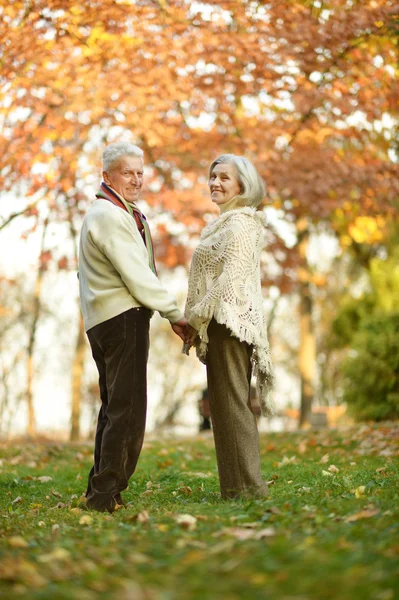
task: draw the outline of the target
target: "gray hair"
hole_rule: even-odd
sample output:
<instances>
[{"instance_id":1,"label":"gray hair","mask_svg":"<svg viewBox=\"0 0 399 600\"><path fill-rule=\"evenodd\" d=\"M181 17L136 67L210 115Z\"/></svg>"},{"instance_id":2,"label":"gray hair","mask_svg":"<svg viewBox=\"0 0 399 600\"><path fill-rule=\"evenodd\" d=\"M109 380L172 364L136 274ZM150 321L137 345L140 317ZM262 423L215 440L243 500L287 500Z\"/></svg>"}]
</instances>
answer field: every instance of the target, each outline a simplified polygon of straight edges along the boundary
<instances>
[{"instance_id":1,"label":"gray hair","mask_svg":"<svg viewBox=\"0 0 399 600\"><path fill-rule=\"evenodd\" d=\"M209 171L209 178L215 166L222 163L230 163L234 165L237 177L240 187L240 194L236 196L239 205L243 206L258 207L266 195L266 186L265 182L258 172L255 166L245 157L232 154L225 154L220 156L212 162Z\"/></svg>"},{"instance_id":2,"label":"gray hair","mask_svg":"<svg viewBox=\"0 0 399 600\"><path fill-rule=\"evenodd\" d=\"M142 150L137 146L128 142L117 142L111 144L106 147L103 153L102 157L103 167L103 171L108 172L113 165L121 158L125 156L131 156L138 157L142 158L144 154Z\"/></svg>"}]
</instances>

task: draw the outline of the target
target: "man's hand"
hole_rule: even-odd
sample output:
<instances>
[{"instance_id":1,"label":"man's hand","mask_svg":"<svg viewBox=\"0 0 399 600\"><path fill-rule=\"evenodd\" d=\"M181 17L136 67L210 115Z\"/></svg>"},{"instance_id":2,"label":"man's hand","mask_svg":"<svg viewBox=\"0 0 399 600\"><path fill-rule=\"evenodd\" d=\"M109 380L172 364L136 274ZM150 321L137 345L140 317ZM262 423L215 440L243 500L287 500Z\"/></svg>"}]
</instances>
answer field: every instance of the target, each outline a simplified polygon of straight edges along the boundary
<instances>
[{"instance_id":1,"label":"man's hand","mask_svg":"<svg viewBox=\"0 0 399 600\"><path fill-rule=\"evenodd\" d=\"M186 318L184 318L171 325L174 332L180 337L183 342L185 342L185 335L186 327L188 326L188 322Z\"/></svg>"},{"instance_id":2,"label":"man's hand","mask_svg":"<svg viewBox=\"0 0 399 600\"><path fill-rule=\"evenodd\" d=\"M192 327L191 325L187 324L185 330L185 337L184 339L185 343L191 347L194 343L197 336L197 330Z\"/></svg>"}]
</instances>

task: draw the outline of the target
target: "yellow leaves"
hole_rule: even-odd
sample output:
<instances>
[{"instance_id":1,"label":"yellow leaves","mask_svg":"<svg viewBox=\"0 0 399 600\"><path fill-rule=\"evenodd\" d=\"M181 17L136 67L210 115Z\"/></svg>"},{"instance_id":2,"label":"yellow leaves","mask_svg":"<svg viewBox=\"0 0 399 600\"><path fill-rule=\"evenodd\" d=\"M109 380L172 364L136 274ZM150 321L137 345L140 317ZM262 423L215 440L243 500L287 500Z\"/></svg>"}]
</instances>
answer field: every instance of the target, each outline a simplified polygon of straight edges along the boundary
<instances>
[{"instance_id":1,"label":"yellow leaves","mask_svg":"<svg viewBox=\"0 0 399 600\"><path fill-rule=\"evenodd\" d=\"M120 44L120 40L118 40L118 36L112 34L105 30L101 24L98 24L91 29L90 34L86 41L86 46L84 46L82 51L83 57L90 57L97 53L101 48L103 46L109 44Z\"/></svg>"},{"instance_id":2,"label":"yellow leaves","mask_svg":"<svg viewBox=\"0 0 399 600\"><path fill-rule=\"evenodd\" d=\"M384 229L386 222L382 217L378 216L374 217L357 217L354 223L349 226L348 231L351 237L356 243L363 244L372 244L381 241L384 237Z\"/></svg>"},{"instance_id":3,"label":"yellow leaves","mask_svg":"<svg viewBox=\"0 0 399 600\"><path fill-rule=\"evenodd\" d=\"M355 493L356 498L363 498L365 497L365 493L366 489L364 485L360 486L354 490L354 495Z\"/></svg>"},{"instance_id":4,"label":"yellow leaves","mask_svg":"<svg viewBox=\"0 0 399 600\"><path fill-rule=\"evenodd\" d=\"M79 524L85 526L89 526L93 524L93 518L89 515L83 515L79 520Z\"/></svg>"},{"instance_id":5,"label":"yellow leaves","mask_svg":"<svg viewBox=\"0 0 399 600\"><path fill-rule=\"evenodd\" d=\"M25 539L20 536L13 536L9 538L8 539L8 545L12 548L24 548L28 547L28 543Z\"/></svg>"},{"instance_id":6,"label":"yellow leaves","mask_svg":"<svg viewBox=\"0 0 399 600\"><path fill-rule=\"evenodd\" d=\"M42 563L51 563L55 561L64 561L70 559L70 552L62 547L56 547L52 552L38 556L38 561Z\"/></svg>"},{"instance_id":7,"label":"yellow leaves","mask_svg":"<svg viewBox=\"0 0 399 600\"><path fill-rule=\"evenodd\" d=\"M18 582L22 583L28 587L37 588L46 586L48 582L43 576L38 573L35 565L23 559L16 559L13 558L9 559L4 559L0 564L0 579L12 582Z\"/></svg>"}]
</instances>

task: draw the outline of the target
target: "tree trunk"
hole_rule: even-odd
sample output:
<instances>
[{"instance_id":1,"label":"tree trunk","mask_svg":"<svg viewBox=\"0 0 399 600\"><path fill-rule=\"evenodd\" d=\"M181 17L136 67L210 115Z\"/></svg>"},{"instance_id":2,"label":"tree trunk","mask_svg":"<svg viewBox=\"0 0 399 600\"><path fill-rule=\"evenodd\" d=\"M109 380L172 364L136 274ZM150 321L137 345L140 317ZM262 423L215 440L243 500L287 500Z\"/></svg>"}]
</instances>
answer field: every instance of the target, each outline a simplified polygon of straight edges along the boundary
<instances>
[{"instance_id":1,"label":"tree trunk","mask_svg":"<svg viewBox=\"0 0 399 600\"><path fill-rule=\"evenodd\" d=\"M72 387L71 410L71 420L70 441L78 441L80 438L80 425L81 403L81 397L82 383L84 368L84 361L86 345L85 344L85 334L83 316L80 314L78 335L72 367Z\"/></svg>"},{"instance_id":2,"label":"tree trunk","mask_svg":"<svg viewBox=\"0 0 399 600\"><path fill-rule=\"evenodd\" d=\"M299 307L300 331L299 367L301 386L301 395L300 408L299 427L303 427L309 424L312 405L315 391L314 386L314 382L316 367L316 355L315 336L312 318L313 303L311 294L309 266L307 260L307 251L309 239L309 233L308 224L304 218L297 223L298 237L298 248L301 259L301 266L299 272L299 294L300 298Z\"/></svg>"},{"instance_id":3,"label":"tree trunk","mask_svg":"<svg viewBox=\"0 0 399 600\"><path fill-rule=\"evenodd\" d=\"M44 246L46 233L48 224L47 218L43 226L39 263L36 280L33 301L32 319L31 324L27 349L27 382L26 397L28 413L27 435L32 438L36 436L36 422L33 397L34 366L33 361L34 351L36 339L37 327L41 310L41 292L43 277L46 267L46 263L44 259Z\"/></svg>"},{"instance_id":4,"label":"tree trunk","mask_svg":"<svg viewBox=\"0 0 399 600\"><path fill-rule=\"evenodd\" d=\"M71 379L71 418L70 441L78 441L80 438L80 424L81 408L82 384L84 368L85 350L85 333L83 317L78 306L79 324L78 334L75 347L75 352L72 364ZM74 257L76 268L78 264L78 233L74 224L74 216L71 204L68 202L68 216L70 233L73 247Z\"/></svg>"}]
</instances>

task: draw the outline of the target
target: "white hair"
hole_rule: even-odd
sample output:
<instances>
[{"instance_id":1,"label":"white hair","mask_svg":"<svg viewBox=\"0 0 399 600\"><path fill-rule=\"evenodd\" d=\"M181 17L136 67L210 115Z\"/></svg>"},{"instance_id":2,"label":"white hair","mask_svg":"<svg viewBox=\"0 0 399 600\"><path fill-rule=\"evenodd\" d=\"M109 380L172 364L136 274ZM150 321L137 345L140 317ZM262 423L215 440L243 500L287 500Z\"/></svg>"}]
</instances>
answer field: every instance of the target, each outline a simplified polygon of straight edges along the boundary
<instances>
[{"instance_id":1,"label":"white hair","mask_svg":"<svg viewBox=\"0 0 399 600\"><path fill-rule=\"evenodd\" d=\"M240 187L240 194L235 197L241 206L245 206L258 207L266 195L266 185L263 179L258 172L255 166L245 157L232 154L225 154L220 156L212 162L209 171L209 178L214 168L217 164L226 163L233 164L235 168L237 177Z\"/></svg>"},{"instance_id":2,"label":"white hair","mask_svg":"<svg viewBox=\"0 0 399 600\"><path fill-rule=\"evenodd\" d=\"M114 165L118 160L125 156L131 156L138 157L142 158L144 154L142 150L137 146L128 142L117 142L111 144L106 147L103 153L102 157L103 167L103 171L108 172Z\"/></svg>"}]
</instances>

